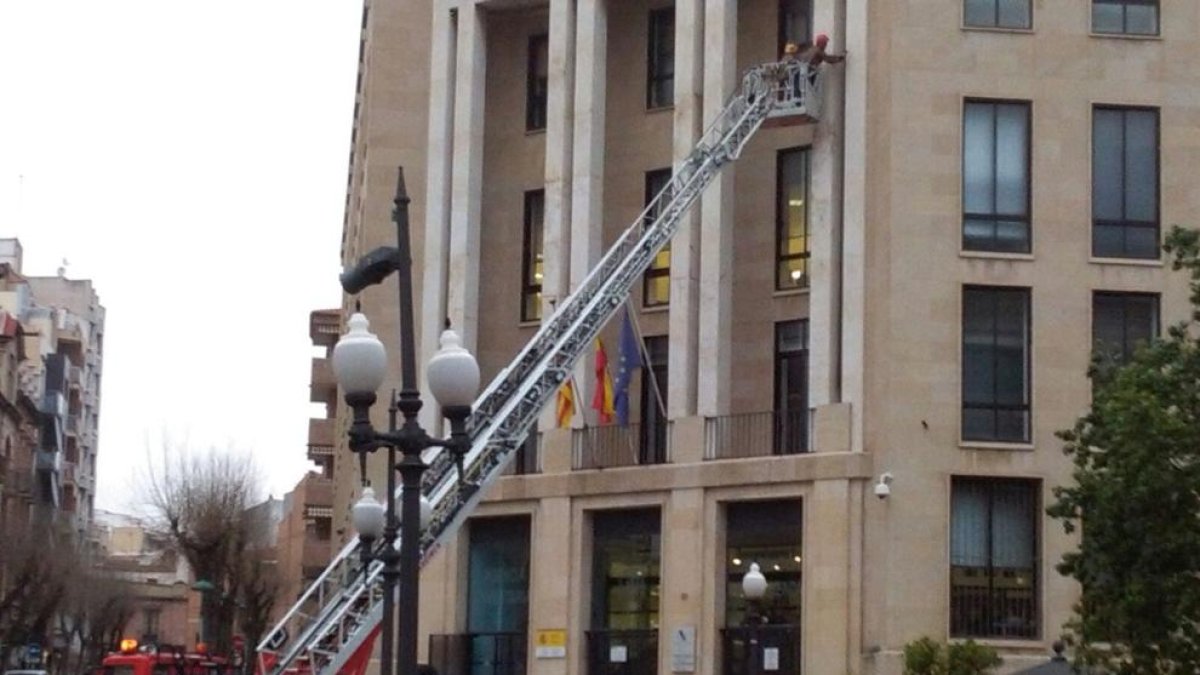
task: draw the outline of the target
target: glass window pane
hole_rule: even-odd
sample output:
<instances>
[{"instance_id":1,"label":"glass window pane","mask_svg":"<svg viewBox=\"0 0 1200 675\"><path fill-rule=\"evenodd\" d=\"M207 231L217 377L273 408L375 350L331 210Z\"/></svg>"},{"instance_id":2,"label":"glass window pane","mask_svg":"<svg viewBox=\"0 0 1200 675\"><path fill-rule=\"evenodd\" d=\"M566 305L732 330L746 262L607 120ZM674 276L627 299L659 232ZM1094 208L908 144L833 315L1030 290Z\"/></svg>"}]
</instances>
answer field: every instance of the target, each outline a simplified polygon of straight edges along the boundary
<instances>
[{"instance_id":1,"label":"glass window pane","mask_svg":"<svg viewBox=\"0 0 1200 675\"><path fill-rule=\"evenodd\" d=\"M742 578L752 563L757 563L768 582L767 595L759 602L759 609L770 624L799 624L802 617L802 571L803 567L801 503L797 500L732 502L727 506L726 527L726 626L741 626L745 619L746 602L741 587Z\"/></svg>"},{"instance_id":2,"label":"glass window pane","mask_svg":"<svg viewBox=\"0 0 1200 675\"><path fill-rule=\"evenodd\" d=\"M962 435L965 440L987 440L995 438L995 417L993 409L965 408L963 412Z\"/></svg>"},{"instance_id":3,"label":"glass window pane","mask_svg":"<svg viewBox=\"0 0 1200 675\"><path fill-rule=\"evenodd\" d=\"M998 0L965 0L965 24L969 26L995 26L996 12L995 2Z\"/></svg>"},{"instance_id":4,"label":"glass window pane","mask_svg":"<svg viewBox=\"0 0 1200 675\"><path fill-rule=\"evenodd\" d=\"M963 170L964 208L967 213L982 214L994 213L995 198L994 189L994 143L995 105L980 103L968 103L964 110L964 123Z\"/></svg>"},{"instance_id":5,"label":"glass window pane","mask_svg":"<svg viewBox=\"0 0 1200 675\"><path fill-rule=\"evenodd\" d=\"M1122 5L1112 3L1096 1L1093 5L1092 16L1092 31L1098 33L1123 33L1123 23L1124 10Z\"/></svg>"},{"instance_id":6,"label":"glass window pane","mask_svg":"<svg viewBox=\"0 0 1200 675\"><path fill-rule=\"evenodd\" d=\"M1024 221L1013 221L999 220L996 225L996 237L992 250L1004 252L1029 252L1030 246L1029 223Z\"/></svg>"},{"instance_id":7,"label":"glass window pane","mask_svg":"<svg viewBox=\"0 0 1200 675\"><path fill-rule=\"evenodd\" d=\"M987 565L988 557L987 525L988 513L988 497L985 485L979 482L955 481L952 491L951 518L951 564L955 566L982 567Z\"/></svg>"},{"instance_id":8,"label":"glass window pane","mask_svg":"<svg viewBox=\"0 0 1200 675\"><path fill-rule=\"evenodd\" d=\"M999 4L999 26L1007 28L1017 28L1021 29L1030 27L1030 9L1029 0L998 0Z\"/></svg>"},{"instance_id":9,"label":"glass window pane","mask_svg":"<svg viewBox=\"0 0 1200 675\"><path fill-rule=\"evenodd\" d=\"M1125 184L1126 190L1125 219L1141 221L1157 221L1158 180L1157 175L1157 116L1153 111L1125 110Z\"/></svg>"},{"instance_id":10,"label":"glass window pane","mask_svg":"<svg viewBox=\"0 0 1200 675\"><path fill-rule=\"evenodd\" d=\"M964 248L968 250L990 250L995 246L996 230L996 223L995 219L977 218L966 218L964 222Z\"/></svg>"},{"instance_id":11,"label":"glass window pane","mask_svg":"<svg viewBox=\"0 0 1200 675\"><path fill-rule=\"evenodd\" d=\"M779 53L782 53L783 47L788 43L793 43L798 45L811 42L811 32L809 19L810 9L810 0L780 0L780 31L782 43L779 47Z\"/></svg>"},{"instance_id":12,"label":"glass window pane","mask_svg":"<svg viewBox=\"0 0 1200 675\"><path fill-rule=\"evenodd\" d=\"M1029 440L1028 418L1029 414L1026 410L1000 409L996 413L996 428L994 440L1004 442L1023 442Z\"/></svg>"},{"instance_id":13,"label":"glass window pane","mask_svg":"<svg viewBox=\"0 0 1200 675\"><path fill-rule=\"evenodd\" d=\"M1102 225L1096 224L1093 229L1093 255L1100 257L1118 257L1123 256L1125 251L1124 240L1124 228L1118 225Z\"/></svg>"},{"instance_id":14,"label":"glass window pane","mask_svg":"<svg viewBox=\"0 0 1200 675\"><path fill-rule=\"evenodd\" d=\"M1028 141L1027 114L1028 108L1024 105L1007 104L996 106L996 213L1008 215L1026 215L1027 207L1028 167Z\"/></svg>"},{"instance_id":15,"label":"glass window pane","mask_svg":"<svg viewBox=\"0 0 1200 675\"><path fill-rule=\"evenodd\" d=\"M776 287L780 289L800 287L808 282L803 260L808 252L808 154L806 149L793 149L780 152L777 156L776 215L777 268Z\"/></svg>"},{"instance_id":16,"label":"glass window pane","mask_svg":"<svg viewBox=\"0 0 1200 675\"><path fill-rule=\"evenodd\" d=\"M660 577L660 516L657 509L596 512L593 518L593 548L592 629L644 629L657 627Z\"/></svg>"},{"instance_id":17,"label":"glass window pane","mask_svg":"<svg viewBox=\"0 0 1200 675\"><path fill-rule=\"evenodd\" d=\"M499 632L512 631L523 632L527 629L529 564L529 520L523 517L510 518L481 518L470 521L469 533L468 630L472 632Z\"/></svg>"},{"instance_id":18,"label":"glass window pane","mask_svg":"<svg viewBox=\"0 0 1200 675\"><path fill-rule=\"evenodd\" d=\"M1123 303L1120 296L1109 294L1095 294L1093 301L1093 343L1095 349L1104 353L1118 354L1123 351L1124 331Z\"/></svg>"},{"instance_id":19,"label":"glass window pane","mask_svg":"<svg viewBox=\"0 0 1200 675\"><path fill-rule=\"evenodd\" d=\"M1153 227L1135 227L1125 227L1125 255L1138 258L1158 258L1160 254L1157 229Z\"/></svg>"},{"instance_id":20,"label":"glass window pane","mask_svg":"<svg viewBox=\"0 0 1200 675\"><path fill-rule=\"evenodd\" d=\"M1125 32L1129 34L1146 35L1154 35L1159 33L1158 20L1158 11L1157 6L1150 4L1128 4L1125 9L1126 13L1125 20Z\"/></svg>"},{"instance_id":21,"label":"glass window pane","mask_svg":"<svg viewBox=\"0 0 1200 675\"><path fill-rule=\"evenodd\" d=\"M1093 218L1100 220L1120 220L1124 218L1122 203L1123 187L1122 183L1124 131L1123 116L1121 110L1097 109L1094 111L1093 128Z\"/></svg>"},{"instance_id":22,"label":"glass window pane","mask_svg":"<svg viewBox=\"0 0 1200 675\"><path fill-rule=\"evenodd\" d=\"M1144 295L1131 295L1126 298L1125 314L1126 328L1126 351L1131 354L1139 345L1144 345L1158 336L1158 296Z\"/></svg>"}]
</instances>

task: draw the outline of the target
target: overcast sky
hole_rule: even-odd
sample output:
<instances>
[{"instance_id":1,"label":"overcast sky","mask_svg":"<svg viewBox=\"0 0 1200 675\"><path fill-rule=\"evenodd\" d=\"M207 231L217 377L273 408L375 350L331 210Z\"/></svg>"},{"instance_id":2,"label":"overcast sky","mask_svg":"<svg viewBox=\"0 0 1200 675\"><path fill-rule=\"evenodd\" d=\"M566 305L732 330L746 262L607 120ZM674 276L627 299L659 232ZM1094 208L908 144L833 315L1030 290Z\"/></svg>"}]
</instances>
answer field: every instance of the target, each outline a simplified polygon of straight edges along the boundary
<instances>
[{"instance_id":1,"label":"overcast sky","mask_svg":"<svg viewBox=\"0 0 1200 675\"><path fill-rule=\"evenodd\" d=\"M0 237L18 236L25 249L25 273L49 276L67 258L67 277L92 279L107 310L99 449L98 508L130 510L140 501L130 480L165 433L194 448L231 447L254 453L275 496L289 490L309 466L305 454L308 416L321 414L308 402L311 347L308 336L308 311L338 305L337 271L361 9L359 0L0 0Z\"/></svg>"}]
</instances>

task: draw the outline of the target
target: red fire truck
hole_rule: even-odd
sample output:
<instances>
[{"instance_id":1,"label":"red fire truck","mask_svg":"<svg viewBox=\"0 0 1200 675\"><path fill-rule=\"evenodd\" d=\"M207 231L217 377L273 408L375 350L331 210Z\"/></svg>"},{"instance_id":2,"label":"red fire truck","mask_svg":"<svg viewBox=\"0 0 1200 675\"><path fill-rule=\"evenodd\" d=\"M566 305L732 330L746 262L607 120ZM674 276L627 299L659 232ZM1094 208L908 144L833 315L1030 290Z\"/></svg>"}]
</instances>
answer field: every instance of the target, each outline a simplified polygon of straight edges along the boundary
<instances>
[{"instance_id":1,"label":"red fire truck","mask_svg":"<svg viewBox=\"0 0 1200 675\"><path fill-rule=\"evenodd\" d=\"M190 652L181 647L165 645L139 648L137 641L132 639L123 639L120 644L120 651L107 655L94 675L235 675L235 669L225 657L208 654L204 644L197 645L197 649Z\"/></svg>"}]
</instances>

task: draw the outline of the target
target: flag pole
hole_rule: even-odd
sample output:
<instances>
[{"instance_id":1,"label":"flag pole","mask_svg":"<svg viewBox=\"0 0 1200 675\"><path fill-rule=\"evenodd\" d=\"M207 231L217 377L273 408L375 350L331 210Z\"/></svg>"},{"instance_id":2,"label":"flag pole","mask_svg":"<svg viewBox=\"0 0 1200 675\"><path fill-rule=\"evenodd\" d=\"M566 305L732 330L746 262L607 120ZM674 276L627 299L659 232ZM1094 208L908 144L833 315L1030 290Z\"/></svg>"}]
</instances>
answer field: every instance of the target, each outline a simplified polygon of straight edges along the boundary
<instances>
[{"instance_id":1,"label":"flag pole","mask_svg":"<svg viewBox=\"0 0 1200 675\"><path fill-rule=\"evenodd\" d=\"M626 310L631 319L631 324L636 335L644 369L647 373L651 382L659 410L664 420L668 419L665 403L653 369L650 365L649 355L645 345L645 340L637 319L637 313L633 306L632 295L626 295Z\"/></svg>"}]
</instances>

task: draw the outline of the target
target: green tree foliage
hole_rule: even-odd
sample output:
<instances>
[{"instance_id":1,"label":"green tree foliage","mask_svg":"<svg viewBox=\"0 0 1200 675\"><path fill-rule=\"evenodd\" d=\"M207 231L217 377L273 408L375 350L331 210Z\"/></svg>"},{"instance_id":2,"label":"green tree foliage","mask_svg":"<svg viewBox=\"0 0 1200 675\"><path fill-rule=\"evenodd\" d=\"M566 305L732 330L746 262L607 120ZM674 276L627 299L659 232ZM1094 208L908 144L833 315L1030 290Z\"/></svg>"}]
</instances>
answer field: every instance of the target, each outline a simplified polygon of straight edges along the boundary
<instances>
[{"instance_id":1,"label":"green tree foliage","mask_svg":"<svg viewBox=\"0 0 1200 675\"><path fill-rule=\"evenodd\" d=\"M937 642L928 637L923 637L906 645L904 649L904 675L985 675L1001 664L1002 660L993 648L968 640L947 645Z\"/></svg>"},{"instance_id":2,"label":"green tree foliage","mask_svg":"<svg viewBox=\"0 0 1200 675\"><path fill-rule=\"evenodd\" d=\"M1168 237L1165 249L1174 256L1174 269L1191 273L1192 320L1170 328L1164 338L1138 350L1127 364L1115 364L1096 359L1091 374L1095 384L1091 410L1068 431L1059 433L1074 464L1074 485L1054 488L1056 500L1047 513L1062 521L1067 533L1082 529L1080 549L1066 554L1057 569L1082 583L1082 597L1067 628L1067 638L1077 646L1077 660L1118 675L1143 674L1177 675L1200 673L1200 341L1196 336L1200 318L1200 232L1175 227Z\"/></svg>"}]
</instances>

